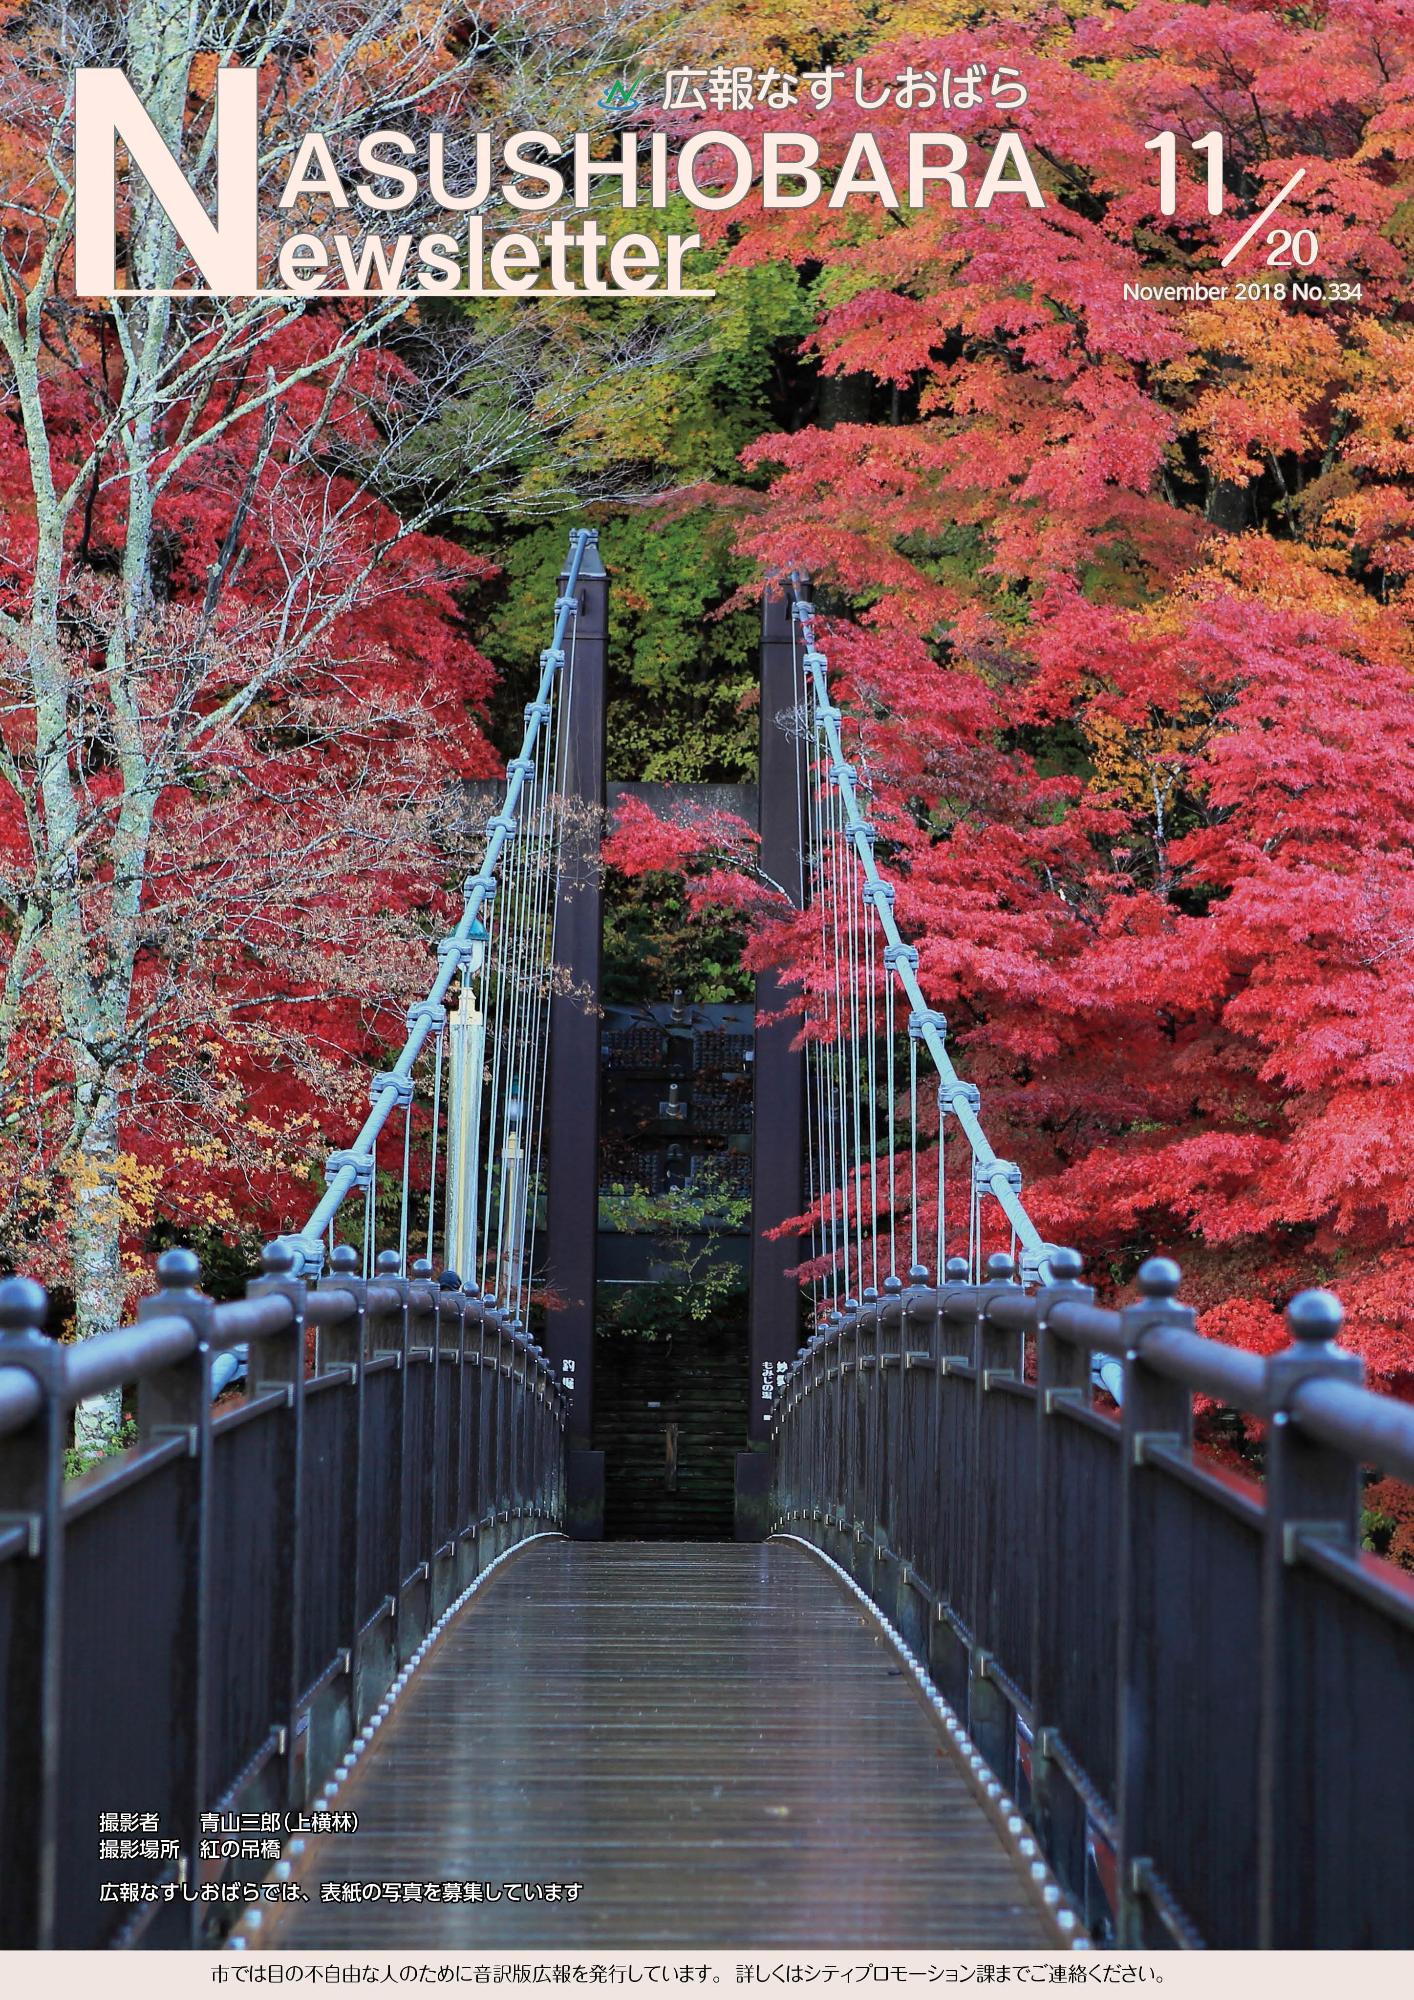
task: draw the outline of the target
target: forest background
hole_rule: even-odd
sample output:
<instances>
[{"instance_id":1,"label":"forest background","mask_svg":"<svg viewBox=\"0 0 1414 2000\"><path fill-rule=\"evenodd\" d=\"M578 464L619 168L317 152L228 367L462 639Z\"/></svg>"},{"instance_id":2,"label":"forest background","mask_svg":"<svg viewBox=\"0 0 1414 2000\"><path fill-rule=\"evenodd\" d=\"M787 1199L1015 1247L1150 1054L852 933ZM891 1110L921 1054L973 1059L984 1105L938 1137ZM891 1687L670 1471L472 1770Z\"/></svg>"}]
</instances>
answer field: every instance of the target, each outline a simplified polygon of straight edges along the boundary
<instances>
[{"instance_id":1,"label":"forest background","mask_svg":"<svg viewBox=\"0 0 1414 2000\"><path fill-rule=\"evenodd\" d=\"M861 124L897 152L910 125L1024 136L1047 207L733 211L707 227L707 305L509 308L455 314L483 369L447 386L445 328L380 328L344 360L303 316L254 337L230 367L290 386L230 405L231 370L213 376L196 425L224 455L223 476L164 480L145 596L168 665L200 638L205 674L182 693L192 724L157 775L120 1016L84 1024L55 988L95 946L121 875L122 709L110 699L113 580L133 539L131 497L92 442L111 415L80 385L130 366L111 328L73 317L31 369L50 427L40 455L80 484L60 530L64 643L80 653L56 755L81 765L86 825L57 864L35 801L46 728L18 664L6 708L5 1208L10 1258L91 1301L92 1331L173 1232L237 1261L299 1208L315 1128L350 1112L349 1057L377 1056L415 992L468 835L444 809L447 780L491 771L511 745L563 551L565 511L596 520L613 582L610 778L711 781L752 775L757 586L763 573L805 566L834 617L830 654L922 979L1043 1231L1080 1247L1101 1285L1121 1285L1154 1246L1177 1256L1206 1332L1264 1351L1281 1341L1280 1304L1301 1283L1335 1285L1374 1381L1404 1396L1413 1388L1410 1117L1414 1107L1414 646L1408 608L1414 565L1414 0L856 5L856 0L670 12L488 14L471 90L483 117L560 129L593 122L607 80L682 63L841 75L811 124L832 164ZM729 829L702 839L634 813L611 836L620 945L701 1000L744 991L734 939L754 964L800 956L803 941ZM1320 240L1309 270L1244 269L1250 296L1206 303L1124 301L1123 284L1211 274L1226 243L1300 166L1284 219ZM1019 111L857 109L852 80L967 68L1014 66L1029 90ZM7 644L14 653L36 558L35 445L22 392L6 403ZM1150 137L1222 132L1231 215L1209 216L1198 162L1182 148L1179 212L1161 216ZM328 558L330 492L338 492L338 602L296 595L309 646L272 652L267 609ZM230 828L256 816L273 856L297 833L302 870L232 871ZM390 12L420 49L465 50L465 17ZM232 714L232 662L255 628L275 663ZM756 134L802 116L761 106L676 117ZM116 1246L104 1283L75 1266L75 1214ZM520 413L468 412L509 353ZM62 950L51 947L68 866L88 913ZM368 89L408 57L392 34L368 45ZM1402 1549L1414 1533L1402 1497L1385 1491L1385 1538ZM8 101L42 117L32 71L10 61ZM1293 298L1293 274L1327 289L1319 304ZM7 179L27 175L11 120ZM33 223L17 268L36 271Z\"/></svg>"}]
</instances>

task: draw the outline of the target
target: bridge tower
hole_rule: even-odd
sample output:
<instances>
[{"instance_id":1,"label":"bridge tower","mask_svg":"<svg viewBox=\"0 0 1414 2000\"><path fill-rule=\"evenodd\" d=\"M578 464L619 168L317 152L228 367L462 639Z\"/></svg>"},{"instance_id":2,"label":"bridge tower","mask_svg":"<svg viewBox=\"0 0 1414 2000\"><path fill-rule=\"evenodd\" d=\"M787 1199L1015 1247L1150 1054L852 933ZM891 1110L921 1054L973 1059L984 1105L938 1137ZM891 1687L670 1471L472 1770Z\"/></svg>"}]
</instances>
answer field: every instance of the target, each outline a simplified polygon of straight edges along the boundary
<instances>
[{"instance_id":1,"label":"bridge tower","mask_svg":"<svg viewBox=\"0 0 1414 2000\"><path fill-rule=\"evenodd\" d=\"M803 1210L804 1052L791 1050L796 1022L770 1018L785 1011L791 998L773 972L758 975L755 992L752 1226L749 1280L748 1450L738 1455L736 1471L736 1535L741 1540L759 1540L767 1534L771 1475L769 1439L775 1395L799 1346L800 1293L789 1271L802 1260L798 1238L771 1239L766 1232ZM758 795L759 864L762 876L800 900L802 880L802 747L791 597L786 589L771 587L763 595L761 624Z\"/></svg>"},{"instance_id":2,"label":"bridge tower","mask_svg":"<svg viewBox=\"0 0 1414 2000\"><path fill-rule=\"evenodd\" d=\"M568 738L563 772L571 813L561 848L562 867L557 889L554 953L562 988L552 994L547 1149L548 1191L547 1280L559 1304L547 1314L547 1352L569 1398L566 1526L575 1537L597 1539L603 1525L603 1453L591 1450L599 1166L600 1022L597 1009L601 989L602 897L597 850L605 796L605 730L609 584L594 535L580 565L573 635L562 672L573 678L562 710ZM563 596L569 577L562 571L558 589Z\"/></svg>"},{"instance_id":3,"label":"bridge tower","mask_svg":"<svg viewBox=\"0 0 1414 2000\"><path fill-rule=\"evenodd\" d=\"M601 1078L602 894L594 845L606 798L605 728L609 583L596 543L585 554L577 584L578 607L564 671L574 677L563 724L569 732L563 787L578 808L565 835L556 910L555 957L563 989L552 997L548 1116L548 1217L546 1279L558 1303L547 1315L548 1354L569 1397L568 1526L577 1537L596 1538L604 1531L604 1454L592 1446ZM801 1259L797 1240L770 1240L765 1232L801 1210L804 1149L804 1058L791 1048L795 1024L769 1018L784 1011L790 998L774 975L762 974L756 982L753 1063L752 1233L750 1250L747 1449L737 1454L735 1523L738 1539L759 1540L766 1533L770 1484L769 1434L775 1394L799 1343L799 1292L789 1272ZM762 599L758 816L761 869L797 896L801 881L801 747L797 718L800 702L789 592L772 588Z\"/></svg>"}]
</instances>

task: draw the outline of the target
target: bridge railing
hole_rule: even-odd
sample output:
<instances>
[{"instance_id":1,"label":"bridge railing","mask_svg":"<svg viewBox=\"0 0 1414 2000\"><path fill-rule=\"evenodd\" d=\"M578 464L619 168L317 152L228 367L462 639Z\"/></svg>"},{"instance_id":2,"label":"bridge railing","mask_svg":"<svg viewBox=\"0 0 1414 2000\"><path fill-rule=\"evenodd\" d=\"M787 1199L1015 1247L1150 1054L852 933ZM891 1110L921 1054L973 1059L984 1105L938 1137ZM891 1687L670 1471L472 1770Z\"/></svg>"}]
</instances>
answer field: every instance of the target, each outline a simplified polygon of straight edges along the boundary
<instances>
[{"instance_id":1,"label":"bridge railing","mask_svg":"<svg viewBox=\"0 0 1414 2000\"><path fill-rule=\"evenodd\" d=\"M439 1286L423 1261L404 1279L396 1252L384 1252L370 1281L353 1249L340 1248L316 1288L298 1280L288 1248L273 1245L245 1299L217 1305L200 1292L197 1258L178 1249L158 1261L160 1291L140 1307L137 1325L74 1346L44 1336L45 1294L22 1278L0 1283L0 1947L190 1944L244 1912L292 1818L313 1808L339 1761L378 1725L398 1679L479 1572L521 1540L562 1521L564 1397L539 1349L483 1299ZM136 1382L138 1443L66 1484L67 1414L80 1399ZM211 1412L212 1359L238 1343L250 1348L243 1400Z\"/></svg>"},{"instance_id":2,"label":"bridge railing","mask_svg":"<svg viewBox=\"0 0 1414 2000\"><path fill-rule=\"evenodd\" d=\"M790 578L801 814L802 900L818 917L814 962L805 972L809 1147L813 1157L812 1287L817 1311L871 1301L906 1256L911 1279L925 1270L918 1260L931 1237L941 1266L950 1242L946 1161L950 1129L965 1148L968 1276L981 1277L984 1231L995 1205L1024 1275L1043 1282L1050 1277L1050 1249L1021 1199L1021 1167L998 1156L982 1120L980 1089L960 1077L947 1047L948 1020L929 1003L919 979L920 950L905 941L894 911L896 884L876 864L877 830L867 815L868 779L845 755L842 710L834 704L816 612L800 575ZM907 1085L896 1071L895 1039L907 1029ZM925 1219L921 1191L933 1210Z\"/></svg>"},{"instance_id":3,"label":"bridge railing","mask_svg":"<svg viewBox=\"0 0 1414 2000\"><path fill-rule=\"evenodd\" d=\"M1410 1774L1414 1769L1414 1578L1361 1549L1362 1467L1414 1480L1414 1409L1363 1389L1359 1360L1334 1345L1342 1313L1329 1293L1303 1292L1288 1309L1293 1345L1264 1359L1197 1336L1172 1263L1155 1259L1140 1271L1141 1300L1117 1313L1095 1308L1075 1252L1053 1252L1050 1284L1023 1288L1005 1255L991 1258L981 1284L954 1258L942 1287L893 1285L879 1302L835 1316L803 1349L785 1384L776 1419L777 1529L809 1539L849 1570L902 1632L994 1775L991 1783L1032 1820L1043 1849L1098 1934L1131 1946L1407 1947L1414 1829ZM1263 1483L1237 1475L1193 1448L1195 1396L1265 1419ZM1114 1356L1124 1368L1121 1410L1092 1388L1092 1354Z\"/></svg>"}]
</instances>

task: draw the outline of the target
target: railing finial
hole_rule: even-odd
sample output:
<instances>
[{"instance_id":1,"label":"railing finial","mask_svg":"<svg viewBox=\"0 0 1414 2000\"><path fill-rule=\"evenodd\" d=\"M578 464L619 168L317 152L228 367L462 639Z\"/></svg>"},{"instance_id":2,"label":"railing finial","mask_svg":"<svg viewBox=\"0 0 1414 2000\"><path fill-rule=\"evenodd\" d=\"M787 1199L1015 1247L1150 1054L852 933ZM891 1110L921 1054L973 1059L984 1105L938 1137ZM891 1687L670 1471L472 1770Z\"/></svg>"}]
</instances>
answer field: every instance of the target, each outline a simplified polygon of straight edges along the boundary
<instances>
[{"instance_id":1,"label":"railing finial","mask_svg":"<svg viewBox=\"0 0 1414 2000\"><path fill-rule=\"evenodd\" d=\"M158 1258L155 1270L159 1290L165 1293L180 1292L194 1292L200 1289L202 1274L201 1262L196 1253L187 1247L174 1247L163 1252Z\"/></svg>"},{"instance_id":2,"label":"railing finial","mask_svg":"<svg viewBox=\"0 0 1414 2000\"><path fill-rule=\"evenodd\" d=\"M22 1277L13 1277L0 1282L0 1337L14 1337L42 1332L48 1316L48 1296L42 1287L32 1280Z\"/></svg>"},{"instance_id":3,"label":"railing finial","mask_svg":"<svg viewBox=\"0 0 1414 2000\"><path fill-rule=\"evenodd\" d=\"M1182 1282L1181 1268L1171 1259L1164 1257L1152 1257L1141 1266L1137 1275L1138 1288L1145 1299L1160 1301L1175 1298Z\"/></svg>"},{"instance_id":4,"label":"railing finial","mask_svg":"<svg viewBox=\"0 0 1414 2000\"><path fill-rule=\"evenodd\" d=\"M1298 1292L1289 1302L1286 1313L1287 1323L1294 1342L1304 1346L1335 1344L1344 1321L1344 1309L1337 1297L1325 1289L1313 1288Z\"/></svg>"},{"instance_id":5,"label":"railing finial","mask_svg":"<svg viewBox=\"0 0 1414 2000\"><path fill-rule=\"evenodd\" d=\"M260 1259L262 1276L274 1278L287 1276L293 1272L295 1263L294 1253L283 1239L277 1239L263 1246Z\"/></svg>"}]
</instances>

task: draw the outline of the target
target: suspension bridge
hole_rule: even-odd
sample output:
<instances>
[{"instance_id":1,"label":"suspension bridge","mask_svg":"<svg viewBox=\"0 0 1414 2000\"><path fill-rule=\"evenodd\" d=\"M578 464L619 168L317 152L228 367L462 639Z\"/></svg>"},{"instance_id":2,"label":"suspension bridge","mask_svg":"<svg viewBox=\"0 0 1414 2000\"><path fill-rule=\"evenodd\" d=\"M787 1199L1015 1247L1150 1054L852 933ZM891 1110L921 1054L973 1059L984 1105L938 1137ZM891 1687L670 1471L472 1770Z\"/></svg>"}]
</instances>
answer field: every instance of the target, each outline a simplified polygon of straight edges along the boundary
<instances>
[{"instance_id":1,"label":"suspension bridge","mask_svg":"<svg viewBox=\"0 0 1414 2000\"><path fill-rule=\"evenodd\" d=\"M1291 1301L1289 1346L1263 1360L1199 1337L1173 1264L1151 1257L1129 1305L1100 1309L1075 1251L1043 1240L919 982L919 951L901 935L814 609L799 578L766 593L762 631L761 870L796 901L808 958L800 987L760 977L748 1064L754 1108L747 1417L736 1469L737 1540L603 1541L603 1457L594 1444L601 923L596 810L603 802L608 583L591 531L572 535L535 694L459 918L357 1133L332 1148L304 1225L273 1240L242 1298L213 1302L190 1251L167 1251L133 1325L77 1346L52 1338L44 1292L21 1276L0 1284L0 1939L5 1947L958 1946L1005 1948L1408 1946L1414 1840L1410 1577L1360 1547L1364 1470L1414 1479L1414 1411L1365 1390L1328 1292ZM121 1385L135 1398L138 1442L66 1484L63 1459L74 1405ZM1244 1480L1194 1449L1199 1397L1265 1420L1265 1478Z\"/></svg>"}]
</instances>

